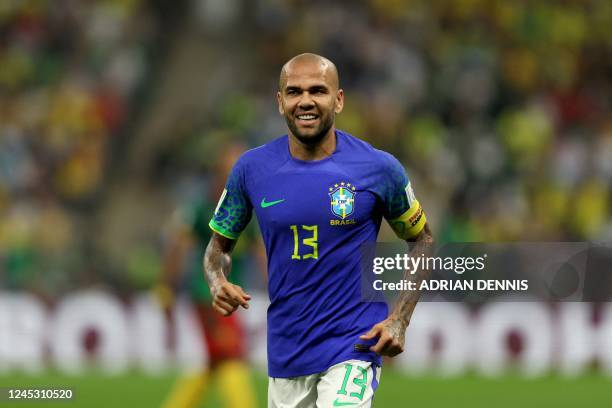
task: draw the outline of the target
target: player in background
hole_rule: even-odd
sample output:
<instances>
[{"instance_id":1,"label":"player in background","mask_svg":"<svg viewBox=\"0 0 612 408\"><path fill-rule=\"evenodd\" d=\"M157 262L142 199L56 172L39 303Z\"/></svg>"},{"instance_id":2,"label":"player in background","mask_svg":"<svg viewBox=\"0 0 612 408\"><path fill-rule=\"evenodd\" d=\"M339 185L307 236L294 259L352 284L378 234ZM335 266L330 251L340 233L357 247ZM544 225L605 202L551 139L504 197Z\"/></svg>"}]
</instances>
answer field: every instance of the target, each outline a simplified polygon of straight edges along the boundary
<instances>
[{"instance_id":1,"label":"player in background","mask_svg":"<svg viewBox=\"0 0 612 408\"><path fill-rule=\"evenodd\" d=\"M166 408L189 408L198 406L213 380L218 386L220 393L228 408L249 408L255 406L255 393L251 383L249 366L244 361L245 356L244 331L240 322L235 316L224 318L214 311L210 292L201 272L204 247L210 238L211 232L207 225L210 214L214 209L214 200L209 197L202 197L177 211L172 222L171 231L165 255L164 268L161 281L157 288L157 295L163 306L168 317L170 317L175 295L183 280L191 298L209 359L208 369L203 372L188 374L178 379L167 399L162 406ZM232 165L245 149L240 145L232 145L220 156L210 194L211 197L218 196L222 190L224 181ZM249 247L254 241L246 238L236 250L232 279L240 283L247 263Z\"/></svg>"},{"instance_id":2,"label":"player in background","mask_svg":"<svg viewBox=\"0 0 612 408\"><path fill-rule=\"evenodd\" d=\"M268 343L269 407L326 407L339 406L370 407L380 376L382 355L394 356L403 351L405 332L418 299L415 294L402 294L390 314L386 303L361 301L360 250L363 243L375 243L383 217L387 220L399 238L416 243L413 253L422 253L433 240L423 211L402 166L393 156L335 128L335 115L342 111L344 99L336 68L330 60L314 54L300 54L283 65L279 82L278 107L288 126L289 133L243 154L234 166L209 225L214 232L206 250L204 261L206 279L213 295L213 308L228 317L240 307L248 308L250 297L239 285L228 280L232 265L232 251L255 211L266 248L268 263Z\"/></svg>"}]
</instances>

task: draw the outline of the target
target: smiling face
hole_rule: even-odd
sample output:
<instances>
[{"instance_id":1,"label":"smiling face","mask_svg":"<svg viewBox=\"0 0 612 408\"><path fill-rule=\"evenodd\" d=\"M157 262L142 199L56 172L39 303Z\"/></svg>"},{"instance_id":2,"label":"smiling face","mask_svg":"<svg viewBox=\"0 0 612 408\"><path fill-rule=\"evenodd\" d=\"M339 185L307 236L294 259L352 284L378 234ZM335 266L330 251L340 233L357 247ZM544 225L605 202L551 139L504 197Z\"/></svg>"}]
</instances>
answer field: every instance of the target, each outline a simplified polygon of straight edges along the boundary
<instances>
[{"instance_id":1,"label":"smiling face","mask_svg":"<svg viewBox=\"0 0 612 408\"><path fill-rule=\"evenodd\" d=\"M277 95L279 111L285 118L288 127L291 134L304 144L313 145L324 139L333 129L335 114L340 113L343 107L343 91L339 89L337 71L331 62L313 54L303 54L289 61L283 68L280 79L280 89Z\"/></svg>"}]
</instances>

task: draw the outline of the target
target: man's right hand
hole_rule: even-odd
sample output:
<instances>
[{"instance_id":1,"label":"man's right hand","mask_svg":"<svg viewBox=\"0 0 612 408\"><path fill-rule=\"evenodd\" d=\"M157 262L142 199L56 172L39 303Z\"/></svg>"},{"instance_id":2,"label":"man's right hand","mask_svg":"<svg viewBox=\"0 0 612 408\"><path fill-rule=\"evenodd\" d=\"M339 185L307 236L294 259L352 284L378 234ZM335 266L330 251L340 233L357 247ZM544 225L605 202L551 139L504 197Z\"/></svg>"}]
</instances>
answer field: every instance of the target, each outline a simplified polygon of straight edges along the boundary
<instances>
[{"instance_id":1,"label":"man's right hand","mask_svg":"<svg viewBox=\"0 0 612 408\"><path fill-rule=\"evenodd\" d=\"M239 286L226 281L212 287L211 291L213 298L212 306L215 310L225 316L230 316L240 305L245 309L249 308L248 301L252 298Z\"/></svg>"}]
</instances>

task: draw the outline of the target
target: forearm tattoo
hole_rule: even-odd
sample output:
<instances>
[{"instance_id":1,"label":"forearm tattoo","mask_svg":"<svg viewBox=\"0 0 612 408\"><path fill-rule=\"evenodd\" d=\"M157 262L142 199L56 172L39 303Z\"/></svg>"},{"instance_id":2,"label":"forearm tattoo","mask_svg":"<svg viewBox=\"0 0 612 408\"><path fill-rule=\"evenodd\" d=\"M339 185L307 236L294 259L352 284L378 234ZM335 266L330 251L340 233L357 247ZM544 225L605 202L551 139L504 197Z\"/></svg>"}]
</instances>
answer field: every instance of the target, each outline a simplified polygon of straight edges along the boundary
<instances>
[{"instance_id":1,"label":"forearm tattoo","mask_svg":"<svg viewBox=\"0 0 612 408\"><path fill-rule=\"evenodd\" d=\"M392 312L392 316L402 324L404 331L409 324L412 314L420 296L420 290L406 290L401 293ZM427 225L424 230L417 238L414 246L410 252L410 256L419 256L424 253L426 257L432 251L433 237ZM431 270L421 267L413 273L407 270L404 279L415 282L416 288L420 287L422 281L429 276Z\"/></svg>"},{"instance_id":2,"label":"forearm tattoo","mask_svg":"<svg viewBox=\"0 0 612 408\"><path fill-rule=\"evenodd\" d=\"M231 260L231 252L235 241L231 241L222 237L219 239L217 235L213 235L206 249L203 262L204 275L209 286L212 289L225 281L231 270L232 261Z\"/></svg>"}]
</instances>

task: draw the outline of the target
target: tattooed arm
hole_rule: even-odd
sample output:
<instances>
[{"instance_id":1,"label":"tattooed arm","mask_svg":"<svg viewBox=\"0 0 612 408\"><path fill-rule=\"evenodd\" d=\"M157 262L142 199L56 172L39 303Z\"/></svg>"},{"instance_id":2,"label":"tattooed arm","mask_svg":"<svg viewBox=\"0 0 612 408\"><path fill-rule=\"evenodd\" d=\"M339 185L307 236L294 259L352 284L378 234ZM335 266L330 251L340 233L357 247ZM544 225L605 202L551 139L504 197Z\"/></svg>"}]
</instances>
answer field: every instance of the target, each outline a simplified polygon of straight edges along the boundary
<instances>
[{"instance_id":1,"label":"tattooed arm","mask_svg":"<svg viewBox=\"0 0 612 408\"><path fill-rule=\"evenodd\" d=\"M398 299L393 310L385 320L373 326L371 330L360 338L363 340L369 340L376 337L380 337L378 341L370 350L382 355L386 355L392 357L404 351L405 333L410 321L413 312L420 296L420 291L403 291ZM411 256L416 256L422 254L428 254L433 243L433 237L428 225L426 225L418 236L407 242L414 242L415 244L411 252ZM423 280L428 276L429 272L427 269L419 268L414 275L410 276L408 280L415 281L417 289Z\"/></svg>"},{"instance_id":2,"label":"tattooed arm","mask_svg":"<svg viewBox=\"0 0 612 408\"><path fill-rule=\"evenodd\" d=\"M213 299L212 305L214 309L225 316L230 316L240 305L247 310L249 306L248 301L252 298L239 286L231 283L226 279L230 272L232 263L231 258L231 253L237 241L225 237L215 232L212 236L206 249L203 262L205 277L210 289Z\"/></svg>"}]
</instances>

